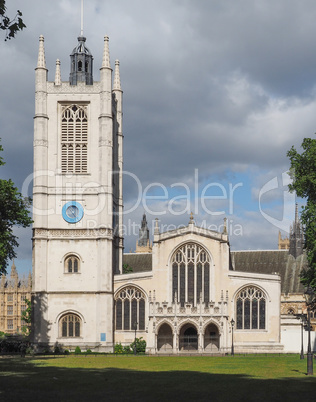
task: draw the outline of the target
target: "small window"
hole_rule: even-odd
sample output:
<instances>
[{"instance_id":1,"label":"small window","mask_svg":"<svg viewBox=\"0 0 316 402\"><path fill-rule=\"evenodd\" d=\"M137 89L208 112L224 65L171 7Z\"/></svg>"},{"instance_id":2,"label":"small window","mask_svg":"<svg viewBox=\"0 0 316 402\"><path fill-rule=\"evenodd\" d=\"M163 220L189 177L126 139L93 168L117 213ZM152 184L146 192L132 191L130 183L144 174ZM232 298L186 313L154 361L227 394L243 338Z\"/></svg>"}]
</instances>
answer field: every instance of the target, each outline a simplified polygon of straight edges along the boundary
<instances>
[{"instance_id":1,"label":"small window","mask_svg":"<svg viewBox=\"0 0 316 402\"><path fill-rule=\"evenodd\" d=\"M9 305L8 307L7 305L7 315L13 315L13 305Z\"/></svg>"},{"instance_id":2,"label":"small window","mask_svg":"<svg viewBox=\"0 0 316 402\"><path fill-rule=\"evenodd\" d=\"M79 273L79 269L80 263L79 259L77 256L71 255L72 256L68 256L65 261L65 273Z\"/></svg>"},{"instance_id":3,"label":"small window","mask_svg":"<svg viewBox=\"0 0 316 402\"><path fill-rule=\"evenodd\" d=\"M60 329L61 337L80 337L81 329L81 320L77 315L73 314L68 314L64 316L63 316L60 321Z\"/></svg>"},{"instance_id":4,"label":"small window","mask_svg":"<svg viewBox=\"0 0 316 402\"><path fill-rule=\"evenodd\" d=\"M8 301L12 302L13 300L13 293L9 293L7 296L7 301Z\"/></svg>"},{"instance_id":5,"label":"small window","mask_svg":"<svg viewBox=\"0 0 316 402\"><path fill-rule=\"evenodd\" d=\"M13 330L13 319L8 319L7 322L7 329L9 330Z\"/></svg>"}]
</instances>

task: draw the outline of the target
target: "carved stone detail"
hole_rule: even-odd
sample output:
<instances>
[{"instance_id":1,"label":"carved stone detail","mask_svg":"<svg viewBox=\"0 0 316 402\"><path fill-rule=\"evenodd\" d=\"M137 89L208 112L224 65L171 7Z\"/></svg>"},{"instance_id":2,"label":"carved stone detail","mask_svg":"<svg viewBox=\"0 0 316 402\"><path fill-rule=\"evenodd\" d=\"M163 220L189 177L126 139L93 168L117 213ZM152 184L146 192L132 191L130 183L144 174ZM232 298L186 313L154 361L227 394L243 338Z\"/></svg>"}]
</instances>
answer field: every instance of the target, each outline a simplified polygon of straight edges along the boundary
<instances>
[{"instance_id":1,"label":"carved stone detail","mask_svg":"<svg viewBox=\"0 0 316 402\"><path fill-rule=\"evenodd\" d=\"M66 94L78 93L83 94L100 93L101 88L100 86L100 82L94 82L93 85L87 85L83 82L78 82L77 85L71 85L67 82L62 82L60 86L56 86L54 82L48 82L47 85L47 92L51 93Z\"/></svg>"},{"instance_id":2,"label":"carved stone detail","mask_svg":"<svg viewBox=\"0 0 316 402\"><path fill-rule=\"evenodd\" d=\"M294 315L300 314L299 313L299 311L302 311L305 305L305 303L303 302L299 303L295 302L285 302L287 303L282 302L281 305L281 314Z\"/></svg>"},{"instance_id":3,"label":"carved stone detail","mask_svg":"<svg viewBox=\"0 0 316 402\"><path fill-rule=\"evenodd\" d=\"M35 229L34 237L43 237L52 238L56 237L71 238L76 238L80 237L85 238L89 237L92 238L100 237L112 239L112 229L104 228L99 230L95 229L52 229L48 230L42 229Z\"/></svg>"}]
</instances>

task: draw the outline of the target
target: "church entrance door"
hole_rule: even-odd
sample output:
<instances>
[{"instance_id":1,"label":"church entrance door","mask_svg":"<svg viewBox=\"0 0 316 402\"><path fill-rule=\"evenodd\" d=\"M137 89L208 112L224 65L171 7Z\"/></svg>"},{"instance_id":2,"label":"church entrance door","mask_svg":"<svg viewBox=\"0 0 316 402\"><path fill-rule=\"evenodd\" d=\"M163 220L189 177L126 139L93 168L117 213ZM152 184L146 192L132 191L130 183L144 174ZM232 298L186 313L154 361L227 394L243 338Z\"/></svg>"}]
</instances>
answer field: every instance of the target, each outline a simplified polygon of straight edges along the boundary
<instances>
[{"instance_id":1,"label":"church entrance door","mask_svg":"<svg viewBox=\"0 0 316 402\"><path fill-rule=\"evenodd\" d=\"M196 328L190 324L187 324L182 328L180 332L179 345L179 350L182 351L197 351L198 349L198 336Z\"/></svg>"},{"instance_id":2,"label":"church entrance door","mask_svg":"<svg viewBox=\"0 0 316 402\"><path fill-rule=\"evenodd\" d=\"M214 324L212 323L207 326L205 331L204 338L204 348L205 352L210 353L217 353L219 350L220 345L219 344L219 334L218 327Z\"/></svg>"},{"instance_id":3,"label":"church entrance door","mask_svg":"<svg viewBox=\"0 0 316 402\"><path fill-rule=\"evenodd\" d=\"M167 324L163 324L160 328L158 332L157 343L157 348L158 352L165 353L172 353L173 349L173 336L171 327Z\"/></svg>"}]
</instances>

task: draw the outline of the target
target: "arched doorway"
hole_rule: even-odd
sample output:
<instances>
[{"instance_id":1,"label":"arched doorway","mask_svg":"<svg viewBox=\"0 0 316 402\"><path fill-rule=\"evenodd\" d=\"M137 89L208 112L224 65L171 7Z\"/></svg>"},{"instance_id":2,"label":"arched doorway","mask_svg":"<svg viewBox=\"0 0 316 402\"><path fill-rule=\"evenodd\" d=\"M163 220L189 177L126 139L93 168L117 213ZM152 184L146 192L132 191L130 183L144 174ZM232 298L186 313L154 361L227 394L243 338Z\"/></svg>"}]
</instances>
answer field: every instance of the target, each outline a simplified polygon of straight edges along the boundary
<instances>
[{"instance_id":1,"label":"arched doorway","mask_svg":"<svg viewBox=\"0 0 316 402\"><path fill-rule=\"evenodd\" d=\"M219 346L220 348L219 341L219 333L218 328L215 324L211 323L206 327L204 335L204 348L205 352L210 353L215 353L219 351Z\"/></svg>"},{"instance_id":2,"label":"arched doorway","mask_svg":"<svg viewBox=\"0 0 316 402\"><path fill-rule=\"evenodd\" d=\"M191 324L186 324L181 328L179 340L179 350L182 351L197 351L198 349L198 338L197 329Z\"/></svg>"},{"instance_id":3,"label":"arched doorway","mask_svg":"<svg viewBox=\"0 0 316 402\"><path fill-rule=\"evenodd\" d=\"M158 352L167 353L172 353L173 349L173 336L171 326L165 323L159 329L157 339L157 348Z\"/></svg>"}]
</instances>

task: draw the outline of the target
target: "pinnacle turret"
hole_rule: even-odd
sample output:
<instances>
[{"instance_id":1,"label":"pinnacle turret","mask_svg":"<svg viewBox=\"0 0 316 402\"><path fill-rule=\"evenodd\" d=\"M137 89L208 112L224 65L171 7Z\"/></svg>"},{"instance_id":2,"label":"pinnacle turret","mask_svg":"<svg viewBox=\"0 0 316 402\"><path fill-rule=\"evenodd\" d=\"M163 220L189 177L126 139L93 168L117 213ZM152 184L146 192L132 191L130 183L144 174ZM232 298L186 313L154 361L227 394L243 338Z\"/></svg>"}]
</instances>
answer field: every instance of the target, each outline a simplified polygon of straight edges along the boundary
<instances>
[{"instance_id":1,"label":"pinnacle turret","mask_svg":"<svg viewBox=\"0 0 316 402\"><path fill-rule=\"evenodd\" d=\"M44 36L42 35L40 35L39 40L39 48L38 57L37 68L44 68L46 69L45 53L44 46Z\"/></svg>"},{"instance_id":2,"label":"pinnacle turret","mask_svg":"<svg viewBox=\"0 0 316 402\"><path fill-rule=\"evenodd\" d=\"M138 246L141 247L146 247L149 243L149 230L147 224L146 215L144 212L142 220L141 227L139 230L139 235Z\"/></svg>"},{"instance_id":3,"label":"pinnacle turret","mask_svg":"<svg viewBox=\"0 0 316 402\"><path fill-rule=\"evenodd\" d=\"M16 277L18 275L16 270L16 266L15 265L14 260L13 260L11 268L11 272L10 274L11 278L14 277Z\"/></svg>"},{"instance_id":4,"label":"pinnacle turret","mask_svg":"<svg viewBox=\"0 0 316 402\"><path fill-rule=\"evenodd\" d=\"M56 65L55 80L55 84L56 86L61 85L61 76L60 65L60 61L58 58L56 61Z\"/></svg>"},{"instance_id":5,"label":"pinnacle turret","mask_svg":"<svg viewBox=\"0 0 316 402\"><path fill-rule=\"evenodd\" d=\"M116 60L115 63L114 83L113 90L117 90L121 91L120 70L119 72L119 60Z\"/></svg>"},{"instance_id":6,"label":"pinnacle turret","mask_svg":"<svg viewBox=\"0 0 316 402\"><path fill-rule=\"evenodd\" d=\"M104 46L103 55L102 64L102 68L110 68L110 60L109 43L109 38L110 37L106 36L104 38Z\"/></svg>"}]
</instances>

